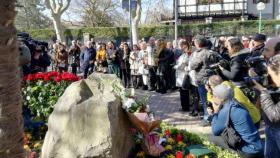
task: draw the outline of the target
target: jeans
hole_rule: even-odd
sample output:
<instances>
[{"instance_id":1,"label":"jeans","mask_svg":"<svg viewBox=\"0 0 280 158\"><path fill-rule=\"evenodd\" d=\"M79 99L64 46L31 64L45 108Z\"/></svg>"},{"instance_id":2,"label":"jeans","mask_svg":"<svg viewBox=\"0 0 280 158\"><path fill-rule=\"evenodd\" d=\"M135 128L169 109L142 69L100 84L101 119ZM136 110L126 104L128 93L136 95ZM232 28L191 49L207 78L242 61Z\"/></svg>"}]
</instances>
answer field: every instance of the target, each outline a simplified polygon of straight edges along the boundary
<instances>
[{"instance_id":1,"label":"jeans","mask_svg":"<svg viewBox=\"0 0 280 158\"><path fill-rule=\"evenodd\" d=\"M280 128L275 128L266 126L265 131L266 138L265 147L265 157L268 158L280 158Z\"/></svg>"},{"instance_id":2,"label":"jeans","mask_svg":"<svg viewBox=\"0 0 280 158\"><path fill-rule=\"evenodd\" d=\"M120 67L118 65L114 64L109 64L108 67L108 73L110 74L114 74L118 77L120 78Z\"/></svg>"},{"instance_id":3,"label":"jeans","mask_svg":"<svg viewBox=\"0 0 280 158\"><path fill-rule=\"evenodd\" d=\"M203 119L206 121L208 120L208 117L209 115L207 111L207 90L206 90L204 85L199 85L198 87L198 91L200 99L200 100L202 103L202 105L204 113Z\"/></svg>"}]
</instances>

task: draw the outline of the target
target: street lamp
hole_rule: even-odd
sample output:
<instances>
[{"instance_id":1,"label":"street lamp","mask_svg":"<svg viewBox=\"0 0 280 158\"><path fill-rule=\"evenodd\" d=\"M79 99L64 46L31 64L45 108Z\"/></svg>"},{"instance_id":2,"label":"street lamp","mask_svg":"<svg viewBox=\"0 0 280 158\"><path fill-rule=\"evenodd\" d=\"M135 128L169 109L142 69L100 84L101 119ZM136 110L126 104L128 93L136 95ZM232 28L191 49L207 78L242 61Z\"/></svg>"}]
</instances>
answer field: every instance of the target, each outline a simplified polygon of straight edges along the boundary
<instances>
[{"instance_id":1,"label":"street lamp","mask_svg":"<svg viewBox=\"0 0 280 158\"><path fill-rule=\"evenodd\" d=\"M259 21L258 32L261 33L262 23L262 10L266 9L265 8L265 3L261 2L260 1L257 5L257 9L259 12Z\"/></svg>"}]
</instances>

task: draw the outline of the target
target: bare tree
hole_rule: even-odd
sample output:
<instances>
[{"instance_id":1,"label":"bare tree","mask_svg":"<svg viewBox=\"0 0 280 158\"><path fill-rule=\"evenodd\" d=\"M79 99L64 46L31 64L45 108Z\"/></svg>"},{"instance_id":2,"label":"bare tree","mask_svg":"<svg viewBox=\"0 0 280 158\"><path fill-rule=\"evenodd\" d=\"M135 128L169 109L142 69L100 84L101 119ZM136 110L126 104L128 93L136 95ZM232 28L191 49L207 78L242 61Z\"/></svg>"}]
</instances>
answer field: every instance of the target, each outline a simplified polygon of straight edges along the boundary
<instances>
[{"instance_id":1,"label":"bare tree","mask_svg":"<svg viewBox=\"0 0 280 158\"><path fill-rule=\"evenodd\" d=\"M141 18L142 6L141 8L142 3L141 5L141 0L137 0L137 6L135 10L133 10L132 15L132 40L133 44L137 44L138 42L138 28L139 22Z\"/></svg>"},{"instance_id":2,"label":"bare tree","mask_svg":"<svg viewBox=\"0 0 280 158\"><path fill-rule=\"evenodd\" d=\"M14 21L16 16L15 6L16 0L0 0L0 8L1 12L0 17L0 64L0 71L1 75L0 80L0 158L24 158L23 141L23 124L21 104L20 78L19 73L19 56L17 44L16 35L17 31L14 25Z\"/></svg>"},{"instance_id":3,"label":"bare tree","mask_svg":"<svg viewBox=\"0 0 280 158\"><path fill-rule=\"evenodd\" d=\"M81 15L82 23L87 26L94 27L100 27L117 26L121 26L126 25L128 21L124 15L121 9L117 9L120 8L120 4L118 1L106 0L79 0L81 1L77 1L75 6L71 6L71 10L75 10L76 14Z\"/></svg>"},{"instance_id":4,"label":"bare tree","mask_svg":"<svg viewBox=\"0 0 280 158\"><path fill-rule=\"evenodd\" d=\"M64 12L69 8L71 1L72 0L44 0L44 4L46 5L47 9L49 9L51 13L51 18L52 16L53 23L56 33L57 39L61 41L65 41L65 38L63 38L64 29L61 22L61 17Z\"/></svg>"}]
</instances>

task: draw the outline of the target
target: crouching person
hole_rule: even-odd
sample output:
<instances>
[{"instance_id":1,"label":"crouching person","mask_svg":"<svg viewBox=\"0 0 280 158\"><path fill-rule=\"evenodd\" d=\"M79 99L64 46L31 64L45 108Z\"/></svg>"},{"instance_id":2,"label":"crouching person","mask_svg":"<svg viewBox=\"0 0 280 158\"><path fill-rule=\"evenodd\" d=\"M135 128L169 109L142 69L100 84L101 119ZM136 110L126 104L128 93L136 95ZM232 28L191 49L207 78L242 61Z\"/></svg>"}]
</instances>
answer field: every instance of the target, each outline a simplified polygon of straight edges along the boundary
<instances>
[{"instance_id":1,"label":"crouching person","mask_svg":"<svg viewBox=\"0 0 280 158\"><path fill-rule=\"evenodd\" d=\"M208 109L208 112L213 116L212 121L212 130L213 136L210 136L210 142L225 149L230 149L235 151L243 158L263 158L263 144L260 138L258 131L253 122L247 110L237 102L234 98L233 93L233 89L223 84L216 86L213 90L213 100L212 102L213 106L212 110ZM230 132L226 132L225 130L229 131L229 128L236 133ZM240 139L234 139L237 141L232 141L234 136Z\"/></svg>"}]
</instances>

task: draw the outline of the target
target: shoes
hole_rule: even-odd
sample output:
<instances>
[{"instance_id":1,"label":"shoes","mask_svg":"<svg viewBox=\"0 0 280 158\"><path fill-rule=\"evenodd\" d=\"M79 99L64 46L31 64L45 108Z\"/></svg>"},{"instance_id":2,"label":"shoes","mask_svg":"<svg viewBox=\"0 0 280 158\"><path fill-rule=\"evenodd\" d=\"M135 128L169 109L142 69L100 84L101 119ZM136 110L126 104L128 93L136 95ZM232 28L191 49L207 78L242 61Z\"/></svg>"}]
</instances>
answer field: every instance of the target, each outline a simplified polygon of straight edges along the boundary
<instances>
[{"instance_id":1,"label":"shoes","mask_svg":"<svg viewBox=\"0 0 280 158\"><path fill-rule=\"evenodd\" d=\"M208 121L202 120L202 121L199 125L203 127L211 126L210 122Z\"/></svg>"},{"instance_id":2,"label":"shoes","mask_svg":"<svg viewBox=\"0 0 280 158\"><path fill-rule=\"evenodd\" d=\"M155 88L149 88L149 91L155 91L157 89Z\"/></svg>"},{"instance_id":3,"label":"shoes","mask_svg":"<svg viewBox=\"0 0 280 158\"><path fill-rule=\"evenodd\" d=\"M198 112L197 111L193 111L189 113L189 116L196 117L194 116L198 116Z\"/></svg>"},{"instance_id":4,"label":"shoes","mask_svg":"<svg viewBox=\"0 0 280 158\"><path fill-rule=\"evenodd\" d=\"M148 90L148 86L144 85L142 88L142 90Z\"/></svg>"}]
</instances>

